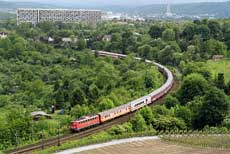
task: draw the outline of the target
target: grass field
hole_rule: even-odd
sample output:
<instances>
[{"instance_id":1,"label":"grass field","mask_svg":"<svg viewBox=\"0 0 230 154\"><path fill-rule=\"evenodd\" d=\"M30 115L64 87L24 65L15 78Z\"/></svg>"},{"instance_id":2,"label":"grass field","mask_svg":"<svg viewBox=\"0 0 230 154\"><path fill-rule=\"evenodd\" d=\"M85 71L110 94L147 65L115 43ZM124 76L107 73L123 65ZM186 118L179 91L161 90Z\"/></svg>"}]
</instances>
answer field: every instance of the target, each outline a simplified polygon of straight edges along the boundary
<instances>
[{"instance_id":1,"label":"grass field","mask_svg":"<svg viewBox=\"0 0 230 154\"><path fill-rule=\"evenodd\" d=\"M218 73L224 73L225 81L228 82L230 81L230 60L222 60L216 61L211 60L207 61L207 66L210 70L214 78L217 74L218 76Z\"/></svg>"}]
</instances>

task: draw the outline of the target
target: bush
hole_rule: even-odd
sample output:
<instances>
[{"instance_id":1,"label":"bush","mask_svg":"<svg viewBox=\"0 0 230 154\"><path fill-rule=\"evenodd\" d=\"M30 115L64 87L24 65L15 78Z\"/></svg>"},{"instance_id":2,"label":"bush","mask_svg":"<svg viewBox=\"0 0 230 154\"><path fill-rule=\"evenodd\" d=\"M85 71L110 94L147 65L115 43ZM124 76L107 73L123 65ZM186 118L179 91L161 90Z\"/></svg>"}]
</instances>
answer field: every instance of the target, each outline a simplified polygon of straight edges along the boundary
<instances>
[{"instance_id":1,"label":"bush","mask_svg":"<svg viewBox=\"0 0 230 154\"><path fill-rule=\"evenodd\" d=\"M174 107L179 104L180 104L177 98L170 95L168 95L165 100L165 106L169 109L172 107Z\"/></svg>"},{"instance_id":2,"label":"bush","mask_svg":"<svg viewBox=\"0 0 230 154\"><path fill-rule=\"evenodd\" d=\"M144 131L148 128L147 127L145 120L141 114L139 113L137 113L133 119L132 118L131 123L133 127L132 127L134 131L139 132Z\"/></svg>"},{"instance_id":3,"label":"bush","mask_svg":"<svg viewBox=\"0 0 230 154\"><path fill-rule=\"evenodd\" d=\"M163 131L175 129L183 130L187 128L185 122L181 119L175 118L177 117L163 116L158 117L160 118L156 118L154 119L152 124L155 129L159 131L163 130Z\"/></svg>"}]
</instances>

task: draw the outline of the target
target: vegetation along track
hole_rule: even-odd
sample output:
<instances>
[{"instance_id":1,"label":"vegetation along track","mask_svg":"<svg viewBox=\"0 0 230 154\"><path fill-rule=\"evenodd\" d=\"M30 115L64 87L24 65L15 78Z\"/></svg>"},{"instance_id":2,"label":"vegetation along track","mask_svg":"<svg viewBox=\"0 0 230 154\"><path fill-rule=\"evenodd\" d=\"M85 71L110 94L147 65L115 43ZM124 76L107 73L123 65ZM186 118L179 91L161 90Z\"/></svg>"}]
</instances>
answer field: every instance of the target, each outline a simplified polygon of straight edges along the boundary
<instances>
[{"instance_id":1,"label":"vegetation along track","mask_svg":"<svg viewBox=\"0 0 230 154\"><path fill-rule=\"evenodd\" d=\"M113 120L102 124L97 126L90 129L85 130L77 133L62 135L64 136L60 136L53 138L41 141L40 142L25 146L10 150L5 151L5 153L13 154L32 153L33 151L43 149L48 147L57 145L57 146L64 142L76 139L80 139L81 138L86 137L104 130L109 128L115 125L121 124L126 122L130 120L130 119L134 114L136 112L132 112L130 113L125 115L117 118ZM113 53L109 53L107 56L109 56L115 58L122 58L126 55L122 55ZM174 89L175 87L175 83L172 88ZM99 56L105 56L104 54L103 54ZM160 102L161 98L157 100L158 102L159 100ZM141 59L139 58L135 58L139 60ZM165 72L161 72L165 75ZM102 53L107 53L105 52L104 52ZM161 89L163 87L162 85ZM150 104L151 105L154 103Z\"/></svg>"}]
</instances>

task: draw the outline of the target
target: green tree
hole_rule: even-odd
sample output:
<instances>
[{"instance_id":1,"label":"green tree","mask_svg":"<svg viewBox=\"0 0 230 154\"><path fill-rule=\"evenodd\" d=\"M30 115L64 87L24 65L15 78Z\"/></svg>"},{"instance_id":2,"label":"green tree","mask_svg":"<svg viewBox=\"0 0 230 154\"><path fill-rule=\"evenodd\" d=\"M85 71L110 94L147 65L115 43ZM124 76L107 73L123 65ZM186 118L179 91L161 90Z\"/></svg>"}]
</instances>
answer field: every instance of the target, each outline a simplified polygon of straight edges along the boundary
<instances>
[{"instance_id":1,"label":"green tree","mask_svg":"<svg viewBox=\"0 0 230 154\"><path fill-rule=\"evenodd\" d=\"M131 30L129 30L125 31L122 35L122 43L121 47L124 54L125 53L128 51L132 51L134 48L136 43L136 39L135 39Z\"/></svg>"},{"instance_id":2,"label":"green tree","mask_svg":"<svg viewBox=\"0 0 230 154\"><path fill-rule=\"evenodd\" d=\"M147 126L145 120L141 114L139 113L137 113L133 119L131 121L132 127L133 125L133 130L137 132L145 131L147 128Z\"/></svg>"},{"instance_id":3,"label":"green tree","mask_svg":"<svg viewBox=\"0 0 230 154\"><path fill-rule=\"evenodd\" d=\"M187 27L184 28L182 35L183 33L183 37L185 37L187 41L188 40L192 40L195 33L195 28L193 24L189 24L185 26Z\"/></svg>"},{"instance_id":4,"label":"green tree","mask_svg":"<svg viewBox=\"0 0 230 154\"><path fill-rule=\"evenodd\" d=\"M223 34L221 30L221 26L219 22L217 21L211 20L208 22L208 26L210 30L210 33L214 39L222 40L221 39L223 38Z\"/></svg>"},{"instance_id":5,"label":"green tree","mask_svg":"<svg viewBox=\"0 0 230 154\"><path fill-rule=\"evenodd\" d=\"M211 56L214 55L226 55L227 51L227 46L222 42L212 39L211 39L207 41L205 47L206 52L210 54Z\"/></svg>"},{"instance_id":6,"label":"green tree","mask_svg":"<svg viewBox=\"0 0 230 154\"><path fill-rule=\"evenodd\" d=\"M162 64L177 65L179 64L179 60L176 58L176 52L174 48L170 45L166 46L163 50L160 51L157 58Z\"/></svg>"},{"instance_id":7,"label":"green tree","mask_svg":"<svg viewBox=\"0 0 230 154\"><path fill-rule=\"evenodd\" d=\"M86 100L84 92L79 88L76 88L72 94L71 103L71 105L72 107L78 104L81 105L86 103Z\"/></svg>"},{"instance_id":8,"label":"green tree","mask_svg":"<svg viewBox=\"0 0 230 154\"><path fill-rule=\"evenodd\" d=\"M31 29L31 27L32 25L28 23L23 23L19 25L18 25L16 29L17 33L20 35L25 36L29 36L27 35Z\"/></svg>"},{"instance_id":9,"label":"green tree","mask_svg":"<svg viewBox=\"0 0 230 154\"><path fill-rule=\"evenodd\" d=\"M185 60L188 61L197 61L201 60L201 57L199 52L196 46L192 45L191 45L187 47L187 50L184 55L186 57Z\"/></svg>"},{"instance_id":10,"label":"green tree","mask_svg":"<svg viewBox=\"0 0 230 154\"><path fill-rule=\"evenodd\" d=\"M163 28L160 26L156 24L154 26L153 24L150 28L149 32L148 32L151 37L156 39L157 38L161 37L162 36Z\"/></svg>"},{"instance_id":11,"label":"green tree","mask_svg":"<svg viewBox=\"0 0 230 154\"><path fill-rule=\"evenodd\" d=\"M8 39L10 38L6 38L4 39L0 39L0 48L5 49L3 50L8 51L10 48L11 50L12 45L10 40Z\"/></svg>"},{"instance_id":12,"label":"green tree","mask_svg":"<svg viewBox=\"0 0 230 154\"><path fill-rule=\"evenodd\" d=\"M158 105L154 106L153 110L152 108L154 117L158 118L160 115L165 116L172 116L173 115L169 109L167 109L165 105L161 106L163 105Z\"/></svg>"},{"instance_id":13,"label":"green tree","mask_svg":"<svg viewBox=\"0 0 230 154\"><path fill-rule=\"evenodd\" d=\"M230 81L229 81L226 86L225 90L226 94L230 95Z\"/></svg>"},{"instance_id":14,"label":"green tree","mask_svg":"<svg viewBox=\"0 0 230 154\"><path fill-rule=\"evenodd\" d=\"M147 125L151 124L153 120L153 115L152 111L150 107L145 107L140 110L140 114L142 115L145 120Z\"/></svg>"},{"instance_id":15,"label":"green tree","mask_svg":"<svg viewBox=\"0 0 230 154\"><path fill-rule=\"evenodd\" d=\"M180 104L180 103L177 98L170 95L168 95L165 100L165 106L169 109L176 106L176 105Z\"/></svg>"},{"instance_id":16,"label":"green tree","mask_svg":"<svg viewBox=\"0 0 230 154\"><path fill-rule=\"evenodd\" d=\"M138 53L139 53L141 57L143 57L147 59L152 59L153 55L154 54L151 46L149 45L142 45L144 46L140 46L138 49Z\"/></svg>"},{"instance_id":17,"label":"green tree","mask_svg":"<svg viewBox=\"0 0 230 154\"><path fill-rule=\"evenodd\" d=\"M104 47L103 43L99 41L95 41L97 42L93 42L92 47L93 49L98 50L102 50Z\"/></svg>"},{"instance_id":18,"label":"green tree","mask_svg":"<svg viewBox=\"0 0 230 154\"><path fill-rule=\"evenodd\" d=\"M42 31L46 32L46 33L51 31L52 29L53 31L55 26L53 22L50 22L46 21L44 22L37 23L39 24L37 25Z\"/></svg>"},{"instance_id":19,"label":"green tree","mask_svg":"<svg viewBox=\"0 0 230 154\"><path fill-rule=\"evenodd\" d=\"M181 103L183 104L187 104L188 102L193 100L195 96L200 96L204 95L207 90L208 86L208 84L204 77L199 74L194 74L196 73L188 75L184 78L180 89L179 91L179 95Z\"/></svg>"},{"instance_id":20,"label":"green tree","mask_svg":"<svg viewBox=\"0 0 230 154\"><path fill-rule=\"evenodd\" d=\"M210 30L207 25L200 25L196 27L196 33L201 36L202 39L204 40L208 40L210 37Z\"/></svg>"},{"instance_id":21,"label":"green tree","mask_svg":"<svg viewBox=\"0 0 230 154\"><path fill-rule=\"evenodd\" d=\"M84 105L80 106L82 105L78 105L74 106L71 110L70 115L76 119L77 119L83 116L90 114L90 110L88 106Z\"/></svg>"},{"instance_id":22,"label":"green tree","mask_svg":"<svg viewBox=\"0 0 230 154\"><path fill-rule=\"evenodd\" d=\"M173 29L166 29L164 32L163 30L162 37L164 41L174 41L175 39L175 33Z\"/></svg>"},{"instance_id":23,"label":"green tree","mask_svg":"<svg viewBox=\"0 0 230 154\"><path fill-rule=\"evenodd\" d=\"M114 107L114 105L113 101L108 98L104 98L104 100L103 98L99 104L99 107L100 111L107 110L105 109L110 109Z\"/></svg>"},{"instance_id":24,"label":"green tree","mask_svg":"<svg viewBox=\"0 0 230 154\"><path fill-rule=\"evenodd\" d=\"M100 96L100 91L98 87L94 84L92 84L89 86L89 90L88 95L90 98L90 99L94 100L99 98L98 97Z\"/></svg>"},{"instance_id":25,"label":"green tree","mask_svg":"<svg viewBox=\"0 0 230 154\"><path fill-rule=\"evenodd\" d=\"M109 129L108 132L110 135L119 135L127 133L132 133L133 132L132 128L132 124L128 122L122 125L115 126Z\"/></svg>"},{"instance_id":26,"label":"green tree","mask_svg":"<svg viewBox=\"0 0 230 154\"><path fill-rule=\"evenodd\" d=\"M211 80L212 77L211 74L210 70L206 67L206 63L200 62L190 62L189 64L188 62L182 70L184 76L186 76L193 73L197 73L202 75L206 80Z\"/></svg>"},{"instance_id":27,"label":"green tree","mask_svg":"<svg viewBox=\"0 0 230 154\"><path fill-rule=\"evenodd\" d=\"M192 116L193 116L191 111L187 106L183 106L177 105L174 109L174 113L177 118L179 118L184 119L182 120L186 123L187 127L191 127L192 120Z\"/></svg>"},{"instance_id":28,"label":"green tree","mask_svg":"<svg viewBox=\"0 0 230 154\"><path fill-rule=\"evenodd\" d=\"M172 130L181 130L186 129L186 125L184 121L181 119L174 117L168 116L164 116L160 115L159 118L154 118L153 122L152 124L154 129L161 131Z\"/></svg>"},{"instance_id":29,"label":"green tree","mask_svg":"<svg viewBox=\"0 0 230 154\"><path fill-rule=\"evenodd\" d=\"M157 78L155 74L155 71L151 70L150 70L146 71L146 72L144 76L144 82L145 86L147 89L151 89L156 87L156 78Z\"/></svg>"},{"instance_id":30,"label":"green tree","mask_svg":"<svg viewBox=\"0 0 230 154\"><path fill-rule=\"evenodd\" d=\"M122 37L120 33L113 33L111 37L111 42L108 48L110 51L114 52L121 53L122 41Z\"/></svg>"},{"instance_id":31,"label":"green tree","mask_svg":"<svg viewBox=\"0 0 230 154\"><path fill-rule=\"evenodd\" d=\"M225 89L225 84L224 73L218 73L218 75L216 79L215 80L216 86L220 89Z\"/></svg>"},{"instance_id":32,"label":"green tree","mask_svg":"<svg viewBox=\"0 0 230 154\"><path fill-rule=\"evenodd\" d=\"M216 88L211 88L206 94L204 97L203 104L195 120L194 125L195 128L202 128L207 125L212 126L216 126L222 123L222 122L229 111L229 101L228 101L226 96L223 91Z\"/></svg>"},{"instance_id":33,"label":"green tree","mask_svg":"<svg viewBox=\"0 0 230 154\"><path fill-rule=\"evenodd\" d=\"M86 43L84 39L80 38L79 38L77 42L77 46L79 50L82 50L86 48Z\"/></svg>"}]
</instances>

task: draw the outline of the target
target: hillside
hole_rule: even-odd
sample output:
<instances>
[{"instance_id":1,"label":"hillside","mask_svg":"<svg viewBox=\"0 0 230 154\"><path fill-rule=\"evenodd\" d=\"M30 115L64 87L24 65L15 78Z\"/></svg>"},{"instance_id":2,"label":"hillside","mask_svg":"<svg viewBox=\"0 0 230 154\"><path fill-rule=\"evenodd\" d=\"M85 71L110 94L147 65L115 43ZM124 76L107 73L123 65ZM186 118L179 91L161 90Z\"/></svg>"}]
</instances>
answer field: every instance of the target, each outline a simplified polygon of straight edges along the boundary
<instances>
[{"instance_id":1,"label":"hillside","mask_svg":"<svg viewBox=\"0 0 230 154\"><path fill-rule=\"evenodd\" d=\"M173 5L172 8L172 12L174 12L178 14L188 14L192 15L197 14L215 14L217 18L218 17L229 17L230 15L230 1L226 1L228 2L221 2L203 3L184 4Z\"/></svg>"},{"instance_id":2,"label":"hillside","mask_svg":"<svg viewBox=\"0 0 230 154\"><path fill-rule=\"evenodd\" d=\"M172 12L180 15L183 14L191 15L208 14L213 14L217 17L222 18L230 17L230 1L226 1L228 2L210 2L196 3L176 4L171 5L171 8ZM166 12L166 10L167 6L164 4L154 4L152 5L148 5L136 7L128 8L120 6L107 7L106 10L130 13L131 14L139 14L143 15L154 14L162 14Z\"/></svg>"},{"instance_id":3,"label":"hillside","mask_svg":"<svg viewBox=\"0 0 230 154\"><path fill-rule=\"evenodd\" d=\"M0 11L0 20L9 19L10 18L14 18L15 16L15 15L11 13L3 12Z\"/></svg>"},{"instance_id":4,"label":"hillside","mask_svg":"<svg viewBox=\"0 0 230 154\"><path fill-rule=\"evenodd\" d=\"M104 10L106 11L121 12L132 14L138 14L146 16L146 15L157 14L164 14L166 11L166 4L160 4L146 5L140 4L139 6L135 5L95 5L82 5L79 3L66 3L65 5L59 4L54 4L50 2L39 3L35 2L16 2L0 1L0 11L14 10L17 8L94 8ZM230 17L230 1L225 1L227 2L211 2L195 3L175 4L171 5L171 8L172 12L180 15L184 14L189 15L195 15L206 14L215 15L215 17L222 18Z\"/></svg>"}]
</instances>

